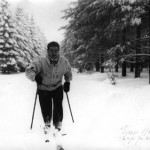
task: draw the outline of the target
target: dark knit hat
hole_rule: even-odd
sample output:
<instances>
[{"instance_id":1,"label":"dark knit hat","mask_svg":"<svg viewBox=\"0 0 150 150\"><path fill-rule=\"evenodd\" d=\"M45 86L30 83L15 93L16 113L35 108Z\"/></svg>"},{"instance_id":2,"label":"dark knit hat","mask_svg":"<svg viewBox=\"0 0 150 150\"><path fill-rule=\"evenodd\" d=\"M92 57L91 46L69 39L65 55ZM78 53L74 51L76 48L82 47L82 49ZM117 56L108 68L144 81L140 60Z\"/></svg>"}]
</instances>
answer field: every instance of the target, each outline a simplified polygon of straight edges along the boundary
<instances>
[{"instance_id":1,"label":"dark knit hat","mask_svg":"<svg viewBox=\"0 0 150 150\"><path fill-rule=\"evenodd\" d=\"M54 47L54 46L58 47L59 50L59 46L60 47L58 43L54 41L50 42L49 42L47 46L47 51L50 47Z\"/></svg>"}]
</instances>

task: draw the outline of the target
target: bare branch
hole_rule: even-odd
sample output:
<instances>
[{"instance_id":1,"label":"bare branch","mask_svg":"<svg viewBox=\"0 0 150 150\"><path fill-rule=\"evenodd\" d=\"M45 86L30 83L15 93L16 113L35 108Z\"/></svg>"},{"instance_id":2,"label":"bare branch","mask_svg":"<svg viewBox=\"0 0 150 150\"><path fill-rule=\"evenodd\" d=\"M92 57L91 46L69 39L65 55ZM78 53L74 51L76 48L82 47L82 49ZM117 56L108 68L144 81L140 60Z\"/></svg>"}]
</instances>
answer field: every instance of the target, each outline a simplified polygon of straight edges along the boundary
<instances>
[{"instance_id":1,"label":"bare branch","mask_svg":"<svg viewBox=\"0 0 150 150\"><path fill-rule=\"evenodd\" d=\"M132 40L131 41L131 42L135 41L144 40L149 40L150 38L150 36L146 36L146 37L139 38Z\"/></svg>"},{"instance_id":2,"label":"bare branch","mask_svg":"<svg viewBox=\"0 0 150 150\"><path fill-rule=\"evenodd\" d=\"M141 56L150 56L150 54L146 54L142 53L144 54L134 54L124 55L124 57L128 58L128 57Z\"/></svg>"}]
</instances>

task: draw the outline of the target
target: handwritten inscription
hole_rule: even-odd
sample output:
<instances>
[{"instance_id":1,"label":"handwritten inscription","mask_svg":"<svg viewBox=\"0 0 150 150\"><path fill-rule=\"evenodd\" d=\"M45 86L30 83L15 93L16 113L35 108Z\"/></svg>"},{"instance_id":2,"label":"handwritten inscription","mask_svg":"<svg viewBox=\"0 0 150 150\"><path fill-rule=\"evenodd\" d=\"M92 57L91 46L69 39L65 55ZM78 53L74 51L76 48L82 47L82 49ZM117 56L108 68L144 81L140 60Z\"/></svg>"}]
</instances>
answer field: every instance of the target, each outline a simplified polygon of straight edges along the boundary
<instances>
[{"instance_id":1,"label":"handwritten inscription","mask_svg":"<svg viewBox=\"0 0 150 150\"><path fill-rule=\"evenodd\" d=\"M147 141L149 142L150 140L150 129L148 128L146 128L139 130L132 129L130 126L125 126L121 128L121 135L120 139L127 144L135 144L133 145L139 144L137 143L144 141L142 142Z\"/></svg>"}]
</instances>

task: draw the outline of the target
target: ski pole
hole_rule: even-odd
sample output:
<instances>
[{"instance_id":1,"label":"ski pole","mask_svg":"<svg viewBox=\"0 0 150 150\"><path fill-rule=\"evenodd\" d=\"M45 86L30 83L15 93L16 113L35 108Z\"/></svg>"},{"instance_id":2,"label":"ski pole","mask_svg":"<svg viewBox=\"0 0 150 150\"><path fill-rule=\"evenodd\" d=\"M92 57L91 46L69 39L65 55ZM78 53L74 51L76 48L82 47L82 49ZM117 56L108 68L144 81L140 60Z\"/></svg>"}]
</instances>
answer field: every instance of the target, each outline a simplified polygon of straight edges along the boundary
<instances>
[{"instance_id":1,"label":"ski pole","mask_svg":"<svg viewBox=\"0 0 150 150\"><path fill-rule=\"evenodd\" d=\"M32 118L31 125L30 129L32 129L34 116L36 103L37 99L38 92L37 91L39 90L36 90L36 93L35 98L33 111Z\"/></svg>"},{"instance_id":2,"label":"ski pole","mask_svg":"<svg viewBox=\"0 0 150 150\"><path fill-rule=\"evenodd\" d=\"M73 124L74 122L74 121L72 113L70 104L69 99L67 92L66 93L67 99L70 111L70 113L72 118Z\"/></svg>"}]
</instances>

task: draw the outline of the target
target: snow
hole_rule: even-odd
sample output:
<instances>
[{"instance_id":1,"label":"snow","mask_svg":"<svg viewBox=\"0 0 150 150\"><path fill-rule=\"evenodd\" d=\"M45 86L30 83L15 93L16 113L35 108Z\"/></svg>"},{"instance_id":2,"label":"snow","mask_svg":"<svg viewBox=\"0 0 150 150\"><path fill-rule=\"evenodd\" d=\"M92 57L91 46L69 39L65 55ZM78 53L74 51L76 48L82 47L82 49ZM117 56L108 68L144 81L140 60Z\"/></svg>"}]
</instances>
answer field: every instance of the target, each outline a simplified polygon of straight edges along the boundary
<instances>
[{"instance_id":1,"label":"snow","mask_svg":"<svg viewBox=\"0 0 150 150\"><path fill-rule=\"evenodd\" d=\"M0 39L0 43L5 43L4 39Z\"/></svg>"},{"instance_id":2,"label":"snow","mask_svg":"<svg viewBox=\"0 0 150 150\"><path fill-rule=\"evenodd\" d=\"M131 23L131 25L139 25L141 22L141 18L132 18Z\"/></svg>"},{"instance_id":3,"label":"snow","mask_svg":"<svg viewBox=\"0 0 150 150\"><path fill-rule=\"evenodd\" d=\"M122 11L131 11L132 9L133 8L129 5L125 6L124 4L121 8Z\"/></svg>"},{"instance_id":4,"label":"snow","mask_svg":"<svg viewBox=\"0 0 150 150\"><path fill-rule=\"evenodd\" d=\"M133 74L130 73L124 78L119 75L116 85L111 85L106 73L87 73L79 74L73 71L73 79L71 83L71 90L68 94L75 123L72 123L72 121L66 97L65 94L63 103L64 109L64 118L62 131L68 134L62 138L62 140L65 150L91 150L109 149L130 150L142 150L150 148L150 93L149 95L150 88L147 71L141 75L141 78L135 79ZM0 149L7 150L40 150L41 148L44 150L55 149L54 141L47 143L44 142L43 127L43 122L40 109L39 102L37 101L32 131L30 128L31 121L36 89L36 84L27 79L24 73L19 74L5 75L0 75L0 116L1 120L0 127Z\"/></svg>"},{"instance_id":5,"label":"snow","mask_svg":"<svg viewBox=\"0 0 150 150\"><path fill-rule=\"evenodd\" d=\"M10 47L8 43L5 43L5 47L8 48Z\"/></svg>"}]
</instances>

